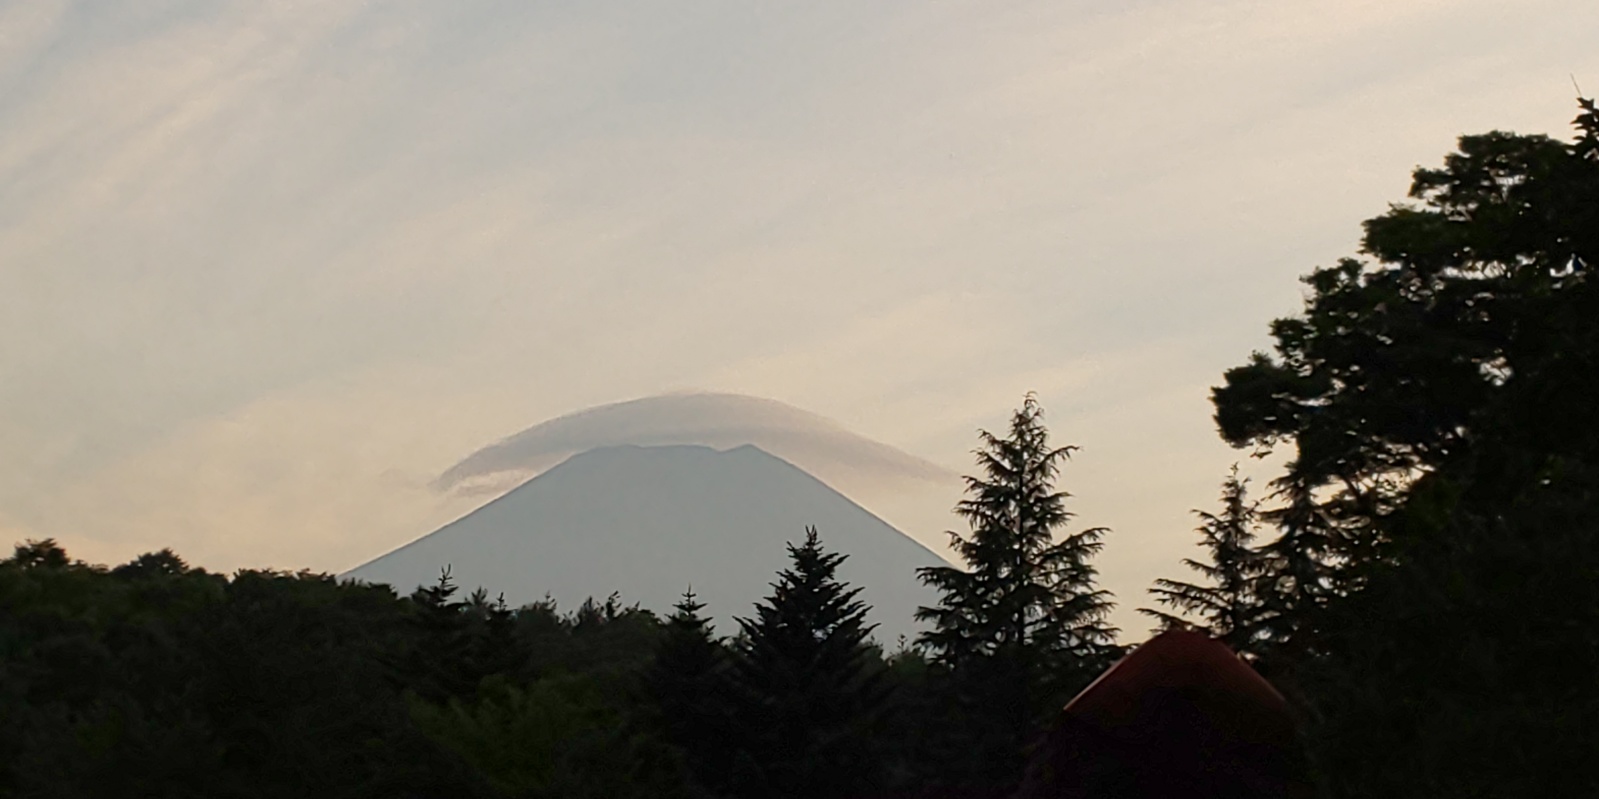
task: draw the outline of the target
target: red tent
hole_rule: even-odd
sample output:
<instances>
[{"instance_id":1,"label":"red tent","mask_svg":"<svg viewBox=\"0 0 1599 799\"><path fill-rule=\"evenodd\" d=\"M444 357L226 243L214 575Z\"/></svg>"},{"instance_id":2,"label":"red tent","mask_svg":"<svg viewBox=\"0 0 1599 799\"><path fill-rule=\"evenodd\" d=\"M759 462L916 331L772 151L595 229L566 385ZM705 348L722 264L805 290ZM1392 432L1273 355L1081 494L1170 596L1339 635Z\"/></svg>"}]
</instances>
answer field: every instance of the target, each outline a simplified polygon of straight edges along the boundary
<instances>
[{"instance_id":1,"label":"red tent","mask_svg":"<svg viewBox=\"0 0 1599 799\"><path fill-rule=\"evenodd\" d=\"M1287 702L1272 686L1226 646L1196 632L1174 630L1161 633L1116 663L1067 705L1053 729L1035 751L1018 799L1125 799L1294 798L1312 796Z\"/></svg>"}]
</instances>

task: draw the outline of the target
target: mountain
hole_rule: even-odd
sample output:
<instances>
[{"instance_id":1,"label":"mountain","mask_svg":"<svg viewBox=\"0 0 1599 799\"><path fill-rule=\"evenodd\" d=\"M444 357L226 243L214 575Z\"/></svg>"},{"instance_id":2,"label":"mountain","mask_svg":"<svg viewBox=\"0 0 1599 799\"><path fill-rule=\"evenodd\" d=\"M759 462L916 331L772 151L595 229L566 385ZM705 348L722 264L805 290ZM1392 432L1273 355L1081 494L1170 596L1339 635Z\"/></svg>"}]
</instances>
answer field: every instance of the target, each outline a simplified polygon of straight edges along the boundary
<instances>
[{"instance_id":1,"label":"mountain","mask_svg":"<svg viewBox=\"0 0 1599 799\"><path fill-rule=\"evenodd\" d=\"M624 601L664 613L690 585L717 619L720 633L735 633L734 616L751 616L753 603L767 594L776 572L788 564L785 542L803 539L805 525L816 525L827 549L848 555L838 574L861 589L879 640L891 647L899 635L912 635L915 607L934 603L935 595L916 581L915 568L945 562L937 555L803 470L750 444L723 451L697 445L625 446L597 448L574 456L449 525L346 573L345 577L392 585L403 594L435 580L445 565L465 591L480 586L516 606L551 595L562 607L572 608L590 595L600 599L617 590Z\"/></svg>"}]
</instances>

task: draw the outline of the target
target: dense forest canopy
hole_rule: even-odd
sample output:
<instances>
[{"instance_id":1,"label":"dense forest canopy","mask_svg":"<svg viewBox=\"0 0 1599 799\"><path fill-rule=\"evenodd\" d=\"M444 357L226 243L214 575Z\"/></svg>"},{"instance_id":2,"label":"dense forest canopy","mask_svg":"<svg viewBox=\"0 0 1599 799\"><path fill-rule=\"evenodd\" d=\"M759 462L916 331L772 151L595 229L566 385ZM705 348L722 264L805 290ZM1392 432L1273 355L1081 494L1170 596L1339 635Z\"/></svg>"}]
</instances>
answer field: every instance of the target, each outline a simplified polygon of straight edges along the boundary
<instances>
[{"instance_id":1,"label":"dense forest canopy","mask_svg":"<svg viewBox=\"0 0 1599 799\"><path fill-rule=\"evenodd\" d=\"M734 797L1007 796L1061 705L1124 652L1104 620L1114 598L1098 587L1093 558L1112 533L1101 527L1076 528L1058 480L1072 448L1052 444L1037 400L1027 396L1002 435L982 432L967 495L956 507L969 529L950 534L962 566L921 571L941 599L918 613L931 627L923 637L887 653L871 639L858 591L835 574L849 553L829 551L821 530L796 531L787 566L734 630L715 630L691 590L664 619L615 595L567 610L546 602L511 608L483 588L463 593L448 574L411 594L308 572L210 573L163 549L111 568L77 561L53 541L19 543L0 575L0 796L409 797ZM1584 762L1599 750L1599 204L1599 111L1583 99L1574 141L1499 132L1463 137L1441 167L1416 170L1410 200L1366 222L1361 255L1310 273L1303 312L1271 323L1272 347L1226 373L1212 396L1221 437L1239 448L1290 453L1284 472L1254 494L1236 472L1223 483L1221 508L1200 513L1200 553L1184 562L1193 579L1158 580L1149 612L1162 626L1198 629L1232 646L1294 704L1309 766L1326 797L1562 796L1599 794L1599 780Z\"/></svg>"}]
</instances>

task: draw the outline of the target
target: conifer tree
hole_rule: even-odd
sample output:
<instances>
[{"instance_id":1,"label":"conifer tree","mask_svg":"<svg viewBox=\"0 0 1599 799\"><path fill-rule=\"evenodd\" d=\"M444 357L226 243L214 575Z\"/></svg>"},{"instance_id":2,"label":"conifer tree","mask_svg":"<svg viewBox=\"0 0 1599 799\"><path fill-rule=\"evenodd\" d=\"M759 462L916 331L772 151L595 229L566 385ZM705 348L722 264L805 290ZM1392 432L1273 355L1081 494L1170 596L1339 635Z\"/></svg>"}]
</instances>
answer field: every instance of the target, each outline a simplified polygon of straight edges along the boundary
<instances>
[{"instance_id":1,"label":"conifer tree","mask_svg":"<svg viewBox=\"0 0 1599 799\"><path fill-rule=\"evenodd\" d=\"M734 673L738 696L738 738L743 752L736 767L739 795L764 799L856 796L875 789L880 782L878 760L871 748L871 733L881 719L888 697L882 668L874 668L877 651L868 637L874 626L865 623L866 606L857 597L861 589L847 587L835 574L846 556L825 551L815 528L808 528L802 545L787 545L792 565L779 573L771 595L756 605L754 618L741 618Z\"/></svg>"},{"instance_id":2,"label":"conifer tree","mask_svg":"<svg viewBox=\"0 0 1599 799\"><path fill-rule=\"evenodd\" d=\"M1096 587L1097 572L1090 560L1101 548L1106 528L1090 528L1057 540L1055 533L1075 516L1063 507L1069 493L1054 488L1060 464L1076 447L1051 448L1040 405L1032 394L1013 415L1008 438L979 431L982 446L975 452L984 476L966 476L969 496L955 510L971 524L970 535L949 532L953 547L970 568L926 567L918 570L922 580L944 594L938 607L919 609L918 617L935 625L919 639L939 660L949 663L1016 650L1097 663L1113 650L1114 629L1104 622L1114 603L1109 592Z\"/></svg>"},{"instance_id":3,"label":"conifer tree","mask_svg":"<svg viewBox=\"0 0 1599 799\"><path fill-rule=\"evenodd\" d=\"M656 713L656 725L666 741L680 749L700 791L709 795L721 795L727 788L731 762L729 741L733 740L728 654L723 644L715 638L711 621L700 613L705 607L691 590L686 591L667 619L653 660L643 675L644 694Z\"/></svg>"},{"instance_id":4,"label":"conifer tree","mask_svg":"<svg viewBox=\"0 0 1599 799\"><path fill-rule=\"evenodd\" d=\"M1287 654L1291 647L1301 646L1317 613L1335 593L1334 553L1336 549L1336 532L1322 504L1318 503L1307 486L1289 481L1278 493L1284 504L1262 514L1263 520L1277 528L1277 536L1256 549L1257 570L1253 583L1253 591L1259 603L1256 621L1257 651L1262 654Z\"/></svg>"},{"instance_id":5,"label":"conifer tree","mask_svg":"<svg viewBox=\"0 0 1599 799\"><path fill-rule=\"evenodd\" d=\"M1217 514L1195 510L1202 523L1198 529L1208 556L1208 561L1184 559L1183 564L1202 575L1206 585L1162 578L1150 590L1157 602L1179 612L1173 613L1144 608L1139 611L1159 620L1163 627L1195 627L1227 644L1239 653L1253 652L1261 611L1255 589L1260 572L1260 558L1251 547L1258 519L1257 505L1248 501L1245 479L1240 478L1236 464L1223 484L1221 512ZM1187 614L1196 615L1199 620L1196 624Z\"/></svg>"},{"instance_id":6,"label":"conifer tree","mask_svg":"<svg viewBox=\"0 0 1599 799\"><path fill-rule=\"evenodd\" d=\"M410 681L420 696L431 701L442 701L452 696L467 696L477 687L470 665L471 638L466 611L468 604L454 598L458 589L451 576L450 569L447 565L434 585L418 588L410 598L416 610L412 623L416 631L415 641L407 663Z\"/></svg>"},{"instance_id":7,"label":"conifer tree","mask_svg":"<svg viewBox=\"0 0 1599 799\"><path fill-rule=\"evenodd\" d=\"M1030 393L1012 416L1005 438L980 430L981 447L975 452L982 475L966 477L968 495L955 509L971 525L969 535L950 532L952 546L969 568L927 567L919 570L919 577L942 594L939 606L919 609L917 617L934 625L917 639L939 665L956 675L969 723L985 728L978 737L986 751L973 753L974 779L1008 778L1020 768L1020 755L1042 720L1113 661L1120 652L1106 618L1113 605L1110 592L1098 588L1092 558L1101 548L1106 528L1091 528L1059 538L1058 533L1074 516L1064 508L1068 493L1054 489L1060 465L1076 447L1051 447L1040 404Z\"/></svg>"},{"instance_id":8,"label":"conifer tree","mask_svg":"<svg viewBox=\"0 0 1599 799\"><path fill-rule=\"evenodd\" d=\"M490 676L501 675L516 683L528 676L526 666L526 652L516 634L516 612L509 607L502 593L490 601L486 590L480 587L469 596L464 609L469 621L467 655L465 669L469 683L474 687Z\"/></svg>"}]
</instances>

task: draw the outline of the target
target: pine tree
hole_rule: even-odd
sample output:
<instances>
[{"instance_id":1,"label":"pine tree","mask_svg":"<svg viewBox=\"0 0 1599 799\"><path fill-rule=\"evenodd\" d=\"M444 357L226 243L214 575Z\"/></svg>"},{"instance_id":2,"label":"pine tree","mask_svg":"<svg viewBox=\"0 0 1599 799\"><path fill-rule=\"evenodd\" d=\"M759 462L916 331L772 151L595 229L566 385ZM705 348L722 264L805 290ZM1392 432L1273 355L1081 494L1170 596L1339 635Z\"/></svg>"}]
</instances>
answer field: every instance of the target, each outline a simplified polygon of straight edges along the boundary
<instances>
[{"instance_id":1,"label":"pine tree","mask_svg":"<svg viewBox=\"0 0 1599 799\"><path fill-rule=\"evenodd\" d=\"M1150 590L1158 603L1177 610L1176 614L1145 608L1139 611L1159 620L1163 627L1194 627L1222 641L1241 654L1253 652L1261 610L1255 591L1261 560L1251 547L1258 518L1257 505L1248 501L1245 479L1240 478L1236 464L1223 485L1221 514L1195 511L1202 521L1198 531L1208 555L1208 562L1184 558L1183 564L1200 574L1208 584L1204 585L1162 578ZM1196 624L1187 614L1197 615L1200 621Z\"/></svg>"},{"instance_id":2,"label":"pine tree","mask_svg":"<svg viewBox=\"0 0 1599 799\"><path fill-rule=\"evenodd\" d=\"M873 790L880 782L878 762L871 747L871 734L885 711L888 694L869 634L875 625L865 623L866 606L857 597L861 589L849 587L835 576L846 556L825 551L815 528L808 528L802 545L788 544L791 567L780 572L772 594L756 606L754 619L741 618L734 674L739 699L737 740L741 743L741 762L734 767L740 797L849 797Z\"/></svg>"},{"instance_id":3,"label":"pine tree","mask_svg":"<svg viewBox=\"0 0 1599 799\"><path fill-rule=\"evenodd\" d=\"M1284 504L1262 514L1263 519L1277 528L1277 537L1257 548L1257 569L1253 591L1259 603L1257 622L1257 648L1264 653L1285 653L1306 643L1304 633L1313 623L1317 613L1334 593L1333 553L1336 549L1336 533L1323 507L1315 499L1310 488L1300 483L1286 482L1278 492Z\"/></svg>"},{"instance_id":4,"label":"pine tree","mask_svg":"<svg viewBox=\"0 0 1599 799\"><path fill-rule=\"evenodd\" d=\"M666 620L659 645L643 677L644 695L654 708L655 725L666 741L681 750L694 780L707 795L720 795L728 789L728 775L731 769L729 741L733 739L728 652L716 638L710 620L700 614L705 607L689 589Z\"/></svg>"},{"instance_id":5,"label":"pine tree","mask_svg":"<svg viewBox=\"0 0 1599 799\"><path fill-rule=\"evenodd\" d=\"M472 640L467 612L468 604L454 598L458 589L451 576L450 568L446 565L435 584L417 589L410 598L416 610L411 622L417 634L405 668L410 686L422 697L430 701L443 701L451 697L469 696L476 687L476 680L471 668L470 651Z\"/></svg>"},{"instance_id":6,"label":"pine tree","mask_svg":"<svg viewBox=\"0 0 1599 799\"><path fill-rule=\"evenodd\" d=\"M1114 660L1122 651L1113 643L1116 630L1104 621L1113 605L1110 593L1096 587L1097 572L1090 561L1101 548L1106 528L1092 528L1057 539L1057 532L1074 517L1063 505L1069 494L1054 487L1061 463L1076 447L1051 448L1039 403L1031 393L1013 414L1007 438L980 431L981 446L975 453L983 475L966 477L968 496L955 510L970 523L970 535L950 534L953 547L969 568L929 567L918 570L920 578L943 594L937 607L918 609L917 618L934 624L918 641L941 667L953 673L969 725L979 730L970 779L1008 779L1019 770L1021 753L1043 719Z\"/></svg>"},{"instance_id":7,"label":"pine tree","mask_svg":"<svg viewBox=\"0 0 1599 799\"><path fill-rule=\"evenodd\" d=\"M501 674L515 684L528 676L527 654L516 634L516 612L509 607L502 592L491 602L486 590L480 587L469 596L463 610L467 617L468 645L464 668L469 683L476 687L486 678Z\"/></svg>"}]
</instances>

